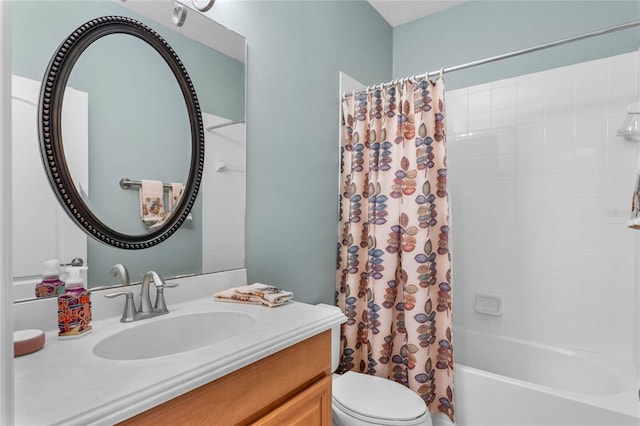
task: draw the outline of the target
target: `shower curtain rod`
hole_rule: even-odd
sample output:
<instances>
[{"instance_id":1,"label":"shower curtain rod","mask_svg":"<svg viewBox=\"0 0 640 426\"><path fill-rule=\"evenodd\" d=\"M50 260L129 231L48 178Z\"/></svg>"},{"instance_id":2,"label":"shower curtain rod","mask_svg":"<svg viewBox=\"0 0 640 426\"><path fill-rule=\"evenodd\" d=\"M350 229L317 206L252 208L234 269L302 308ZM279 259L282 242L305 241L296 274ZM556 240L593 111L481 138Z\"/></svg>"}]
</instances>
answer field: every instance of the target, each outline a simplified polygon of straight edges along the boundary
<instances>
[{"instance_id":1,"label":"shower curtain rod","mask_svg":"<svg viewBox=\"0 0 640 426\"><path fill-rule=\"evenodd\" d=\"M640 19L626 23L617 25L571 37L535 46L514 51L483 59L430 72L420 75L409 77L415 80L422 80L430 77L477 66L537 51L580 40L592 37L606 34L635 27L640 25ZM344 93L342 97L348 97L377 88L382 88L391 86L395 81L404 79L397 79L387 83L370 86L356 90L350 93Z\"/></svg>"}]
</instances>

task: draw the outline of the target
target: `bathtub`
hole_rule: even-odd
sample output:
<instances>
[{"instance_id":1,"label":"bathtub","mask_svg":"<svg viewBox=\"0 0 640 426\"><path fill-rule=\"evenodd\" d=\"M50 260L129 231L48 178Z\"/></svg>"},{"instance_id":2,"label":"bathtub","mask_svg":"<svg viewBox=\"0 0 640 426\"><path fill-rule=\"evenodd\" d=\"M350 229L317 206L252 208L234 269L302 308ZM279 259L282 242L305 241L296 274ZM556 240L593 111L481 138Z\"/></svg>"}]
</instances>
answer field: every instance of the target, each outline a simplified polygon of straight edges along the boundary
<instances>
[{"instance_id":1,"label":"bathtub","mask_svg":"<svg viewBox=\"0 0 640 426\"><path fill-rule=\"evenodd\" d=\"M586 354L511 338L493 336L456 328L454 332L454 381L456 396L456 425L461 426L504 426L599 425L606 426L629 425L640 426L640 404L635 370L632 365L622 366L613 366Z\"/></svg>"}]
</instances>

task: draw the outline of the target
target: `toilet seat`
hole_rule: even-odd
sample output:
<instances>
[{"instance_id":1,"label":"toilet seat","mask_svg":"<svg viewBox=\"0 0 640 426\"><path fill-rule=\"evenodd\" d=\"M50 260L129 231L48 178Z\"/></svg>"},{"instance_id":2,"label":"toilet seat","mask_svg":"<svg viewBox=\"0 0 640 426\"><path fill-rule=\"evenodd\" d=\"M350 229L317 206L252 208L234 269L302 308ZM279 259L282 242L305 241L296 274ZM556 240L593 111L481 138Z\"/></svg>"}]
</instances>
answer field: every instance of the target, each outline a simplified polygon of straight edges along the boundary
<instances>
[{"instance_id":1,"label":"toilet seat","mask_svg":"<svg viewBox=\"0 0 640 426\"><path fill-rule=\"evenodd\" d=\"M429 415L425 402L415 393L399 383L383 378L350 371L338 377L334 377L333 394L333 403L335 407L353 418L372 424L390 426L403 425L403 426L424 424L425 418Z\"/></svg>"}]
</instances>

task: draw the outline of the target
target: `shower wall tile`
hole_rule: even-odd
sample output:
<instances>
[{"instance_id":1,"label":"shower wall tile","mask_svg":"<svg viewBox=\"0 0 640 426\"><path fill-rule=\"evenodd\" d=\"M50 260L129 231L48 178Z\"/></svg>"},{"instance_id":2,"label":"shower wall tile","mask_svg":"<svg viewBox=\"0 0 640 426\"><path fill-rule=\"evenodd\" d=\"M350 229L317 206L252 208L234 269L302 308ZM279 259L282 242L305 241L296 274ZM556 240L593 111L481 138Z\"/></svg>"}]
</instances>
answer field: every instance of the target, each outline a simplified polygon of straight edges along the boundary
<instances>
[{"instance_id":1,"label":"shower wall tile","mask_svg":"<svg viewBox=\"0 0 640 426\"><path fill-rule=\"evenodd\" d=\"M468 89L459 89L454 91L448 92L446 94L446 111L448 116L452 116L467 115L468 111L467 109L468 105Z\"/></svg>"},{"instance_id":2,"label":"shower wall tile","mask_svg":"<svg viewBox=\"0 0 640 426\"><path fill-rule=\"evenodd\" d=\"M516 182L516 195L517 199L528 197L534 199L541 199L544 195L544 183L540 176L536 175L529 175L525 176L519 176Z\"/></svg>"},{"instance_id":3,"label":"shower wall tile","mask_svg":"<svg viewBox=\"0 0 640 426\"><path fill-rule=\"evenodd\" d=\"M604 184L603 173L595 171L590 172L578 172L573 174L574 182L574 191L573 196L580 198L591 198L604 196ZM576 159L574 164L578 165L578 160Z\"/></svg>"},{"instance_id":4,"label":"shower wall tile","mask_svg":"<svg viewBox=\"0 0 640 426\"><path fill-rule=\"evenodd\" d=\"M609 114L615 113L621 111L626 111L628 104L632 102L637 93L638 87L637 75L638 63L638 59L637 55L621 55L609 59L609 68L608 83L609 91L608 104Z\"/></svg>"},{"instance_id":5,"label":"shower wall tile","mask_svg":"<svg viewBox=\"0 0 640 426\"><path fill-rule=\"evenodd\" d=\"M496 148L498 154L510 154L516 152L516 134L515 130L512 125L512 127L492 133L496 141Z\"/></svg>"},{"instance_id":6,"label":"shower wall tile","mask_svg":"<svg viewBox=\"0 0 640 426\"><path fill-rule=\"evenodd\" d=\"M544 153L541 151L536 152L532 151L530 152L522 152L517 154L516 159L516 175L522 176L533 175L539 175L543 173L544 167Z\"/></svg>"},{"instance_id":7,"label":"shower wall tile","mask_svg":"<svg viewBox=\"0 0 640 426\"><path fill-rule=\"evenodd\" d=\"M446 125L447 131L447 136L450 138L459 136L467 133L467 115L456 115L458 116L451 115L447 115ZM446 110L449 111L449 108Z\"/></svg>"},{"instance_id":8,"label":"shower wall tile","mask_svg":"<svg viewBox=\"0 0 640 426\"><path fill-rule=\"evenodd\" d=\"M571 149L560 149L555 149L557 150L545 149L543 157L543 172L549 174L556 174L572 172L574 168L574 151Z\"/></svg>"},{"instance_id":9,"label":"shower wall tile","mask_svg":"<svg viewBox=\"0 0 640 426\"><path fill-rule=\"evenodd\" d=\"M606 164L607 170L631 171L635 171L636 163L635 151L636 149L635 144L631 143L625 143L623 144L612 144L607 146L607 159Z\"/></svg>"},{"instance_id":10,"label":"shower wall tile","mask_svg":"<svg viewBox=\"0 0 640 426\"><path fill-rule=\"evenodd\" d=\"M546 72L545 97L545 104L550 105L574 105L575 89L575 71L574 67L565 67L552 70Z\"/></svg>"},{"instance_id":11,"label":"shower wall tile","mask_svg":"<svg viewBox=\"0 0 640 426\"><path fill-rule=\"evenodd\" d=\"M575 125L575 147L598 147L607 143L607 123L602 120L590 120L582 118L576 118ZM623 116L619 116L620 120L618 124L622 123Z\"/></svg>"},{"instance_id":12,"label":"shower wall tile","mask_svg":"<svg viewBox=\"0 0 640 426\"><path fill-rule=\"evenodd\" d=\"M528 126L521 126L516 128L516 140L517 152L521 152L542 151L544 147L544 143L545 131L544 127L541 123L540 125Z\"/></svg>"},{"instance_id":13,"label":"shower wall tile","mask_svg":"<svg viewBox=\"0 0 640 426\"><path fill-rule=\"evenodd\" d=\"M486 131L491 128L491 111L481 112L468 116L468 123L467 121L468 132L473 133L481 133Z\"/></svg>"},{"instance_id":14,"label":"shower wall tile","mask_svg":"<svg viewBox=\"0 0 640 426\"><path fill-rule=\"evenodd\" d=\"M562 117L554 117L555 120L546 120L544 141L543 145L544 149L553 152L563 149L572 149L574 145L574 125L573 121L561 121Z\"/></svg>"},{"instance_id":15,"label":"shower wall tile","mask_svg":"<svg viewBox=\"0 0 640 426\"><path fill-rule=\"evenodd\" d=\"M604 218L605 224L613 224L621 226L626 226L629 218L630 202L629 196L628 195L624 197L610 197L608 196L602 200L602 205L606 206L604 210ZM633 184L629 182L628 186L632 192Z\"/></svg>"},{"instance_id":16,"label":"shower wall tile","mask_svg":"<svg viewBox=\"0 0 640 426\"><path fill-rule=\"evenodd\" d=\"M512 128L516 124L517 118L516 110L512 107L510 108L500 109L492 111L492 120L491 125L492 129L497 130Z\"/></svg>"},{"instance_id":17,"label":"shower wall tile","mask_svg":"<svg viewBox=\"0 0 640 426\"><path fill-rule=\"evenodd\" d=\"M575 99L577 105L602 104L606 107L606 98L603 99L603 92L609 92L607 83L609 74L608 59L600 60L590 61L575 65ZM605 82L604 86L601 82Z\"/></svg>"},{"instance_id":18,"label":"shower wall tile","mask_svg":"<svg viewBox=\"0 0 640 426\"><path fill-rule=\"evenodd\" d=\"M454 324L459 327L531 340L545 344L600 353L604 356L631 359L634 310L633 299L637 233L627 227L638 158L638 146L617 136L615 131L626 115L627 105L637 101L639 67L638 52L612 57L453 91L447 92L449 185L451 197L453 273ZM505 312L499 317L484 316L474 311L475 294L493 294L503 298Z\"/></svg>"},{"instance_id":19,"label":"shower wall tile","mask_svg":"<svg viewBox=\"0 0 640 426\"><path fill-rule=\"evenodd\" d=\"M538 124L542 123L544 118L544 104L527 104L517 107L517 126L524 126Z\"/></svg>"},{"instance_id":20,"label":"shower wall tile","mask_svg":"<svg viewBox=\"0 0 640 426\"><path fill-rule=\"evenodd\" d=\"M627 203L628 205L630 202L630 194L632 194L634 186L634 173L631 171L617 171L609 168L605 176L605 188L607 196L612 197L621 197L628 196Z\"/></svg>"},{"instance_id":21,"label":"shower wall tile","mask_svg":"<svg viewBox=\"0 0 640 426\"><path fill-rule=\"evenodd\" d=\"M517 87L515 81L513 81L506 85L500 85L496 86L492 85L491 93L492 107L493 110L501 110L507 108L514 108L517 104Z\"/></svg>"},{"instance_id":22,"label":"shower wall tile","mask_svg":"<svg viewBox=\"0 0 640 426\"><path fill-rule=\"evenodd\" d=\"M540 78L534 80L522 81L517 84L517 107L525 107L537 104L544 104L545 82L544 78Z\"/></svg>"},{"instance_id":23,"label":"shower wall tile","mask_svg":"<svg viewBox=\"0 0 640 426\"><path fill-rule=\"evenodd\" d=\"M633 233L628 232L626 227L611 224L607 224L603 227L604 239L604 246L606 250L629 252L633 252L635 245L635 239Z\"/></svg>"},{"instance_id":24,"label":"shower wall tile","mask_svg":"<svg viewBox=\"0 0 640 426\"><path fill-rule=\"evenodd\" d=\"M480 113L487 112L491 111L491 89L486 89L488 90L476 91L468 94L468 115L475 115Z\"/></svg>"},{"instance_id":25,"label":"shower wall tile","mask_svg":"<svg viewBox=\"0 0 640 426\"><path fill-rule=\"evenodd\" d=\"M606 149L602 147L582 147L578 142L579 139L576 136L575 148L573 149L574 155L574 171L578 173L583 172L593 174L605 168L605 164L603 164L602 159L606 157Z\"/></svg>"}]
</instances>

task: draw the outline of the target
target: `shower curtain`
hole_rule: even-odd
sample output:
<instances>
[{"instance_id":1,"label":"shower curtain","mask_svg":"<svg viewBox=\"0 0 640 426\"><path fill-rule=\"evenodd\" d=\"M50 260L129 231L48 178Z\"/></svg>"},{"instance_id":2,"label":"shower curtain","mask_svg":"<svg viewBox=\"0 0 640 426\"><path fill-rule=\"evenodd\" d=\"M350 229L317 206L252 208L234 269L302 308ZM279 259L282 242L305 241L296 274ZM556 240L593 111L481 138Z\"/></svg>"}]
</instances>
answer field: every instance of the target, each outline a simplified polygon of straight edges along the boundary
<instances>
[{"instance_id":1,"label":"shower curtain","mask_svg":"<svg viewBox=\"0 0 640 426\"><path fill-rule=\"evenodd\" d=\"M453 350L451 342L451 265L448 244L449 238L443 82L442 78L435 81L407 79L351 96L344 96L342 100L341 174L337 283L337 303L349 319L343 326L341 342L341 371L349 370L389 378L405 385L419 394L427 404L431 413L443 412L453 420Z\"/></svg>"}]
</instances>

